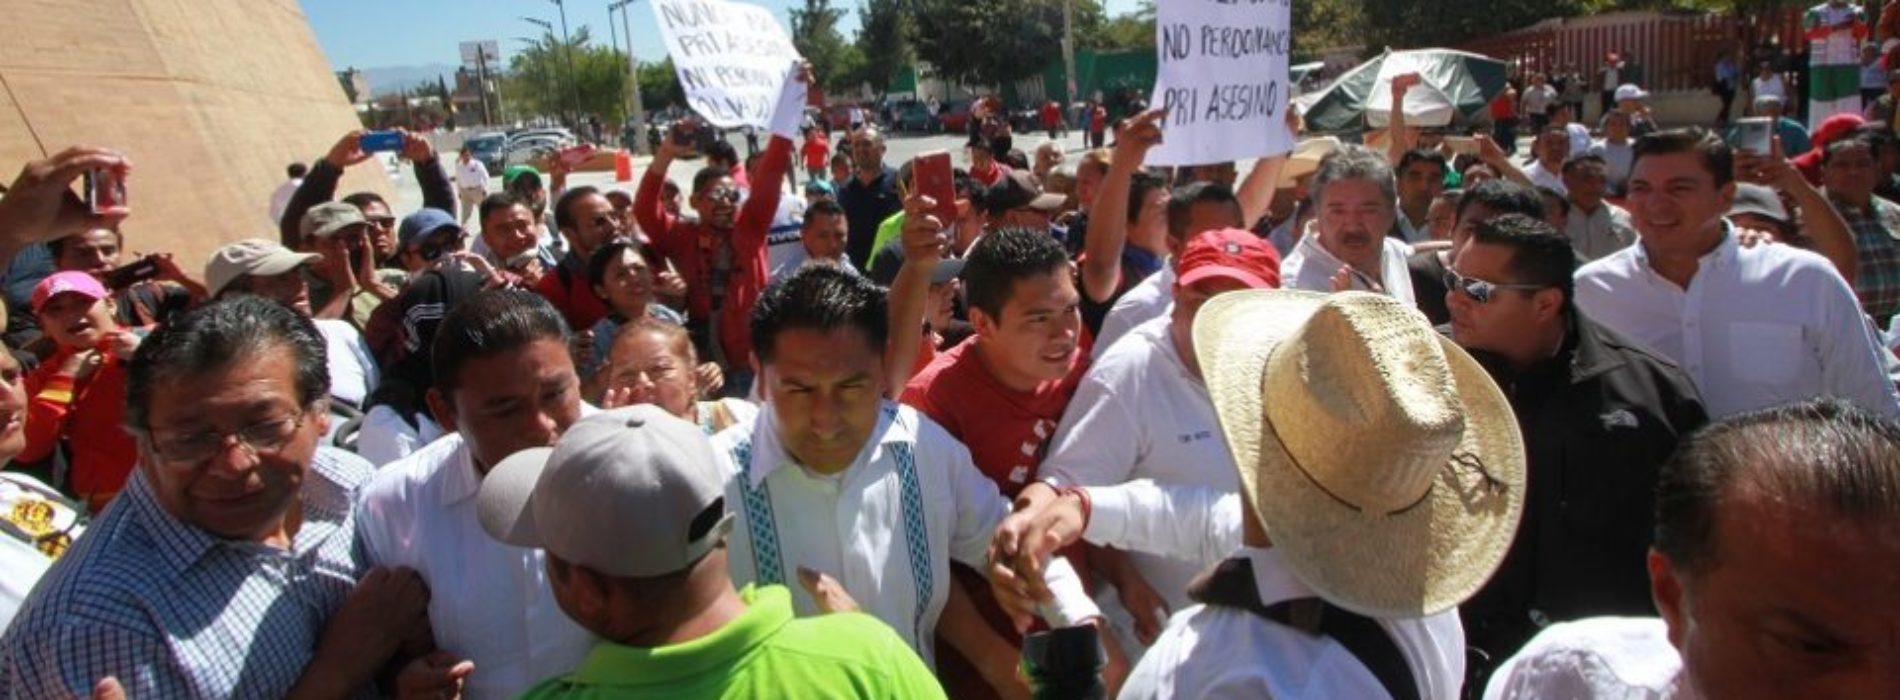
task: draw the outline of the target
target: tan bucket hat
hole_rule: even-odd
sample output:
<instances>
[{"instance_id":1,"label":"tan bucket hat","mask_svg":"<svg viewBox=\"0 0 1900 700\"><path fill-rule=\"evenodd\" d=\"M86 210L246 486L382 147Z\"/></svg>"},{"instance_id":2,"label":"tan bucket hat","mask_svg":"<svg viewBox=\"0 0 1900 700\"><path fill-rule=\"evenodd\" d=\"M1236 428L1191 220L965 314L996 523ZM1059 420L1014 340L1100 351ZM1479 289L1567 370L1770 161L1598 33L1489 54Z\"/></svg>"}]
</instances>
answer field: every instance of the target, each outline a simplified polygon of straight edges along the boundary
<instances>
[{"instance_id":1,"label":"tan bucket hat","mask_svg":"<svg viewBox=\"0 0 1900 700\"><path fill-rule=\"evenodd\" d=\"M1195 350L1241 478L1242 492L1295 575L1333 604L1371 617L1420 617L1450 609L1476 592L1494 572L1509 548L1525 503L1525 450L1514 415L1501 391L1469 354L1435 332L1419 312L1387 296L1358 292L1327 294L1288 290L1245 290L1214 296L1200 310L1193 329Z\"/></svg>"}]
</instances>

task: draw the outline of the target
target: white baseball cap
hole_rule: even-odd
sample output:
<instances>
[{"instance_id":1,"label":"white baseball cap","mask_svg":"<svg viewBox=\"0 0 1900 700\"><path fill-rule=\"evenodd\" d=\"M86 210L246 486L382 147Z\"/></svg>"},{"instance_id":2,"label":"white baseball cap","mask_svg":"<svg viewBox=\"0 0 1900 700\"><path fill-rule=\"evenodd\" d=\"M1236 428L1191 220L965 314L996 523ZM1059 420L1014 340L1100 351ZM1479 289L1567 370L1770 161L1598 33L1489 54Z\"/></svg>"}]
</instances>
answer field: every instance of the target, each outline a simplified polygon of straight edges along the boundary
<instances>
[{"instance_id":1,"label":"white baseball cap","mask_svg":"<svg viewBox=\"0 0 1900 700\"><path fill-rule=\"evenodd\" d=\"M665 575L687 569L723 541L733 526L733 516L724 508L725 476L701 428L649 404L595 414L572 425L552 448L525 449L499 462L484 478L478 495L478 517L484 529L494 538L517 546L540 548L562 560L612 577L641 578Z\"/></svg>"},{"instance_id":2,"label":"white baseball cap","mask_svg":"<svg viewBox=\"0 0 1900 700\"><path fill-rule=\"evenodd\" d=\"M1618 102L1635 100L1640 101L1648 98L1649 94L1638 86L1634 84L1625 83L1617 87L1614 92L1614 100Z\"/></svg>"}]
</instances>

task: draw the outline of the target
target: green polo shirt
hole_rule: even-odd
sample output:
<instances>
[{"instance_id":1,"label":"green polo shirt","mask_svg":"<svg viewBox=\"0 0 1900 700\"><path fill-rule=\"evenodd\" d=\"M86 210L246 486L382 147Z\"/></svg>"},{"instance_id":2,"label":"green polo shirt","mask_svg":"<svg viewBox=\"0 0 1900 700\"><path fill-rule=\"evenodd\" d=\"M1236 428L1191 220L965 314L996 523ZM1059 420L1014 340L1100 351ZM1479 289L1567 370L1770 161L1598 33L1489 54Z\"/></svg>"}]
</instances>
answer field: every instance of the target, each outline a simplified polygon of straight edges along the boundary
<instances>
[{"instance_id":1,"label":"green polo shirt","mask_svg":"<svg viewBox=\"0 0 1900 700\"><path fill-rule=\"evenodd\" d=\"M873 247L871 248L874 260L877 252L882 250L890 241L900 239L905 221L905 212L900 210L880 223L875 233ZM867 261L866 272L872 270L874 266L872 261Z\"/></svg>"},{"instance_id":2,"label":"green polo shirt","mask_svg":"<svg viewBox=\"0 0 1900 700\"><path fill-rule=\"evenodd\" d=\"M655 648L636 648L603 641L596 644L579 668L563 676L544 681L522 696L523 700L598 700L625 698L943 698L945 694L931 672L895 632L871 615L842 613L795 619L788 590L782 586L747 587L739 593L749 608L746 613L711 635L677 645Z\"/></svg>"}]
</instances>

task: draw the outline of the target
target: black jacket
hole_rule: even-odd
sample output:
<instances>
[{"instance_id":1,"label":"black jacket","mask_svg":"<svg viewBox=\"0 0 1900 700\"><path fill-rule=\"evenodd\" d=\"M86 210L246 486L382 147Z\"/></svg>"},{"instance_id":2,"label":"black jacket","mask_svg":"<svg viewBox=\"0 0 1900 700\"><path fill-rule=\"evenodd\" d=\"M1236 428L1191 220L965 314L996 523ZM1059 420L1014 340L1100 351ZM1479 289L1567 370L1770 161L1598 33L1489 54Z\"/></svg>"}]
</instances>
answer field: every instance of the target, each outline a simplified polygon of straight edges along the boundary
<instances>
[{"instance_id":1,"label":"black jacket","mask_svg":"<svg viewBox=\"0 0 1900 700\"><path fill-rule=\"evenodd\" d=\"M301 250L301 220L308 210L320 204L336 199L336 192L343 172L323 158L317 158L289 202L280 221L280 243L291 250ZM418 186L423 197L423 207L437 209L454 214L456 210L454 190L437 158L413 164ZM407 215L396 213L391 206L391 213L399 217Z\"/></svg>"},{"instance_id":2,"label":"black jacket","mask_svg":"<svg viewBox=\"0 0 1900 700\"><path fill-rule=\"evenodd\" d=\"M1563 349L1553 358L1523 371L1514 371L1499 359L1475 352L1509 399L1526 439L1528 482L1525 513L1506 559L1487 585L1461 608L1469 644L1500 660L1516 651L1546 621L1563 621L1602 615L1653 615L1645 557L1653 538L1655 490L1660 465L1671 455L1679 441L1709 420L1690 379L1672 362L1574 312Z\"/></svg>"}]
</instances>

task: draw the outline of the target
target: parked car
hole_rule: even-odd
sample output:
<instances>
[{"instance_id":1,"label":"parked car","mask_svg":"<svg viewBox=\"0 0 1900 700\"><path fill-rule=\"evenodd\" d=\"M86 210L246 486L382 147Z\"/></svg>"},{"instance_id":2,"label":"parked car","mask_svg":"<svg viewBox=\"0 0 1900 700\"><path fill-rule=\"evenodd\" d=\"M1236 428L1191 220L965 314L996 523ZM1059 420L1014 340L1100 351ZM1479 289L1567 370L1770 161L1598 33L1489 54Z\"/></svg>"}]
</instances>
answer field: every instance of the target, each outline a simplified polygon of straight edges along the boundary
<instances>
[{"instance_id":1,"label":"parked car","mask_svg":"<svg viewBox=\"0 0 1900 700\"><path fill-rule=\"evenodd\" d=\"M940 130L946 132L966 132L970 121L972 104L971 100L957 100L943 103L938 119Z\"/></svg>"},{"instance_id":2,"label":"parked car","mask_svg":"<svg viewBox=\"0 0 1900 700\"><path fill-rule=\"evenodd\" d=\"M482 162L491 175L500 174L505 166L504 157L507 140L506 135L498 132L491 132L476 135L466 140L463 145L470 150L473 157Z\"/></svg>"},{"instance_id":3,"label":"parked car","mask_svg":"<svg viewBox=\"0 0 1900 700\"><path fill-rule=\"evenodd\" d=\"M898 103L892 107L892 114L890 126L894 131L907 132L928 132L941 130L937 118L932 116L927 106L921 103L914 102Z\"/></svg>"},{"instance_id":4,"label":"parked car","mask_svg":"<svg viewBox=\"0 0 1900 700\"><path fill-rule=\"evenodd\" d=\"M571 132L564 128L543 128L539 129L527 129L513 132L508 135L508 146L512 147L517 144L537 140L552 140L563 146L577 144L577 139Z\"/></svg>"},{"instance_id":5,"label":"parked car","mask_svg":"<svg viewBox=\"0 0 1900 700\"><path fill-rule=\"evenodd\" d=\"M531 139L518 141L509 145L503 156L503 168L519 165L527 165L542 169L547 158L564 146L556 140L555 139Z\"/></svg>"}]
</instances>

